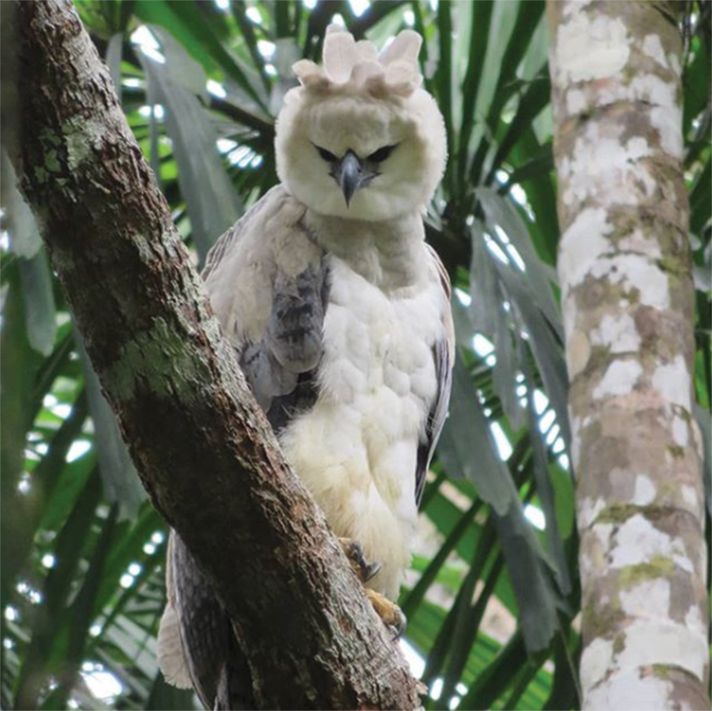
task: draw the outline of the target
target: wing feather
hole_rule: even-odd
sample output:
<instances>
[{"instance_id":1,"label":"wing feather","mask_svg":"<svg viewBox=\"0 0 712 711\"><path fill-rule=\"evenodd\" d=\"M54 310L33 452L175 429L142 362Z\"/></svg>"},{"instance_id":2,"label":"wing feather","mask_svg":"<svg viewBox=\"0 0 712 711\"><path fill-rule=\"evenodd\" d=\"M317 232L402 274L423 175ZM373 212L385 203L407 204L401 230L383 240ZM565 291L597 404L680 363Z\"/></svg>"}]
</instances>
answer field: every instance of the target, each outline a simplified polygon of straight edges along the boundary
<instances>
[{"instance_id":1,"label":"wing feather","mask_svg":"<svg viewBox=\"0 0 712 711\"><path fill-rule=\"evenodd\" d=\"M276 431L286 425L291 417L316 399L316 370L321 354L321 337L328 285L322 250L315 244L303 222L305 209L280 186L271 190L219 239L208 255L203 275L212 306L226 338L230 341L256 397ZM159 639L159 662L167 681L180 687L192 684L205 707L221 709L252 708L250 673L223 608L180 538L172 531L167 560L168 603L161 624Z\"/></svg>"},{"instance_id":2,"label":"wing feather","mask_svg":"<svg viewBox=\"0 0 712 711\"><path fill-rule=\"evenodd\" d=\"M167 603L159 625L158 642L158 661L159 667L167 682L181 689L192 688L192 683L180 632L180 620L175 607L175 591L172 560L173 556L173 533L169 537L166 559L166 584L168 595Z\"/></svg>"},{"instance_id":3,"label":"wing feather","mask_svg":"<svg viewBox=\"0 0 712 711\"><path fill-rule=\"evenodd\" d=\"M314 373L321 357L323 324L328 292L328 278L323 251L316 243L304 223L305 208L278 186L265 195L238 223L219 240L208 256L204 276L213 307L227 337L234 345L242 368L257 400L275 429L282 427L295 412L313 403L316 394Z\"/></svg>"},{"instance_id":4,"label":"wing feather","mask_svg":"<svg viewBox=\"0 0 712 711\"><path fill-rule=\"evenodd\" d=\"M416 504L420 505L429 466L447 414L452 382L452 368L454 364L455 347L454 328L450 307L451 287L449 276L436 252L430 246L426 245L439 279L444 305L442 312L444 336L433 345L432 352L437 382L437 391L428 415L424 436L420 443L417 454L416 475Z\"/></svg>"}]
</instances>

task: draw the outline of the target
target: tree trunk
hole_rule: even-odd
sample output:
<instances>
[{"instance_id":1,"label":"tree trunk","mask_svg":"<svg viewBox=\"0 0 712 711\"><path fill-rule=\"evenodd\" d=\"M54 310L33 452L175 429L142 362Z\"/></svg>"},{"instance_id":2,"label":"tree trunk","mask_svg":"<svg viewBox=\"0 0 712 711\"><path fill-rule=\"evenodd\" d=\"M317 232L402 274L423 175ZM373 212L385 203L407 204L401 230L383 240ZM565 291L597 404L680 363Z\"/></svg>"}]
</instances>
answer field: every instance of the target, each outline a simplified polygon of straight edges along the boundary
<instances>
[{"instance_id":1,"label":"tree trunk","mask_svg":"<svg viewBox=\"0 0 712 711\"><path fill-rule=\"evenodd\" d=\"M681 40L674 5L663 2L550 2L551 70L556 131L555 154L559 185L558 208L562 232L559 260L569 376L574 468L577 474L577 515L580 538L584 651L580 667L585 709L676 708L709 709L705 523L701 436L693 417L693 288L687 230L688 208L682 169L681 98Z\"/></svg>"},{"instance_id":2,"label":"tree trunk","mask_svg":"<svg viewBox=\"0 0 712 711\"><path fill-rule=\"evenodd\" d=\"M241 647L247 653L256 704L263 708L413 708L418 706L417 684L387 630L374 613L312 498L286 465L267 422L249 392L229 345L222 339L198 277L170 219L169 211L126 123L106 71L69 0L18 2L21 165L24 192L39 218L54 268L60 279L105 392L114 409L138 469L155 506L182 537L225 605Z\"/></svg>"}]
</instances>

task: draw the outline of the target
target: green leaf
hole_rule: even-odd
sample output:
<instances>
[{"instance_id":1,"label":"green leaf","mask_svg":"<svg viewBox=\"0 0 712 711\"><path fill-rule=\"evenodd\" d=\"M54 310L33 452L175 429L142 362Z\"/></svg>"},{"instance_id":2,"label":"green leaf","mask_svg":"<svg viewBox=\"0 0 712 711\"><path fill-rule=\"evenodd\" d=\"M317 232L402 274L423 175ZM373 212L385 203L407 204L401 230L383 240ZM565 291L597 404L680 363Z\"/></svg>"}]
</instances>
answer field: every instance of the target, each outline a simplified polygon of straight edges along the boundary
<instances>
[{"instance_id":1,"label":"green leaf","mask_svg":"<svg viewBox=\"0 0 712 711\"><path fill-rule=\"evenodd\" d=\"M28 524L32 526L32 531L28 533L28 547L38 527L42 527L51 517L51 513L48 509L55 504L56 500L54 495L63 479L63 473L66 466L67 454L81 432L87 416L87 403L84 394L80 393L72 405L69 415L64 419L56 433L49 443L47 451L32 473L31 482L31 489L26 497L36 505L35 511L28 518ZM18 547L22 546L20 539L16 537L15 542Z\"/></svg>"},{"instance_id":2,"label":"green leaf","mask_svg":"<svg viewBox=\"0 0 712 711\"><path fill-rule=\"evenodd\" d=\"M107 555L112 539L115 534L119 510L118 505L114 504L104 522L96 544L89 560L89 566L80 589L68 610L68 616L71 620L68 637L68 647L66 655L62 662L62 669L58 676L63 693L57 700L57 708L66 708L69 696L76 683L85 649L88 645L90 627L97 612L96 601L103 573L106 568Z\"/></svg>"},{"instance_id":3,"label":"green leaf","mask_svg":"<svg viewBox=\"0 0 712 711\"><path fill-rule=\"evenodd\" d=\"M703 447L703 473L706 499L708 514L712 517L712 415L708 410L704 410L699 405L693 404L693 414L702 437Z\"/></svg>"},{"instance_id":4,"label":"green leaf","mask_svg":"<svg viewBox=\"0 0 712 711\"><path fill-rule=\"evenodd\" d=\"M42 245L41 237L33 214L17 187L18 181L15 169L3 144L1 156L1 188L0 199L5 211L6 228L10 234L13 253L26 259L31 259L40 249Z\"/></svg>"},{"instance_id":5,"label":"green leaf","mask_svg":"<svg viewBox=\"0 0 712 711\"><path fill-rule=\"evenodd\" d=\"M109 556L107 571L102 581L102 585L97 597L97 606L102 609L110 602L120 584L120 579L131 563L141 560L144 556L143 547L151 538L152 534L160 531L165 533L164 540L167 539L166 525L150 504L146 503L142 509L136 522L124 535L114 541ZM120 610L112 608L108 613L102 627L109 627L114 617ZM162 544L155 546L158 550L162 550Z\"/></svg>"},{"instance_id":6,"label":"green leaf","mask_svg":"<svg viewBox=\"0 0 712 711\"><path fill-rule=\"evenodd\" d=\"M487 574L482 576L482 570L473 565L473 570L477 571L471 586L467 586L463 583L462 589L466 597L468 604L458 611L458 616L454 633L447 666L445 671L442 696L446 699L450 699L455 692L458 681L462 677L470 651L474 646L484 614L502 570L504 562L501 552L496 558ZM469 603L475 592L474 583L478 582L481 577L484 584L474 604Z\"/></svg>"},{"instance_id":7,"label":"green leaf","mask_svg":"<svg viewBox=\"0 0 712 711\"><path fill-rule=\"evenodd\" d=\"M499 284L496 271L492 262L493 258L486 244L485 234L479 223L475 222L472 227L472 257L470 273L470 294L472 299L469 309L473 329L493 340L501 317L503 297Z\"/></svg>"},{"instance_id":8,"label":"green leaf","mask_svg":"<svg viewBox=\"0 0 712 711\"><path fill-rule=\"evenodd\" d=\"M693 233L700 234L704 229L710 218L710 213L712 213L712 161L708 158L699 174L690 192L690 228Z\"/></svg>"},{"instance_id":9,"label":"green leaf","mask_svg":"<svg viewBox=\"0 0 712 711\"><path fill-rule=\"evenodd\" d=\"M192 57L200 63L209 75L217 69L234 82L245 95L264 111L267 111L265 96L253 85L245 70L219 41L204 17L192 2L167 2L163 0L137 0L135 7L135 14L146 23L160 25L170 32Z\"/></svg>"},{"instance_id":10,"label":"green leaf","mask_svg":"<svg viewBox=\"0 0 712 711\"><path fill-rule=\"evenodd\" d=\"M555 565L556 578L559 589L564 596L568 595L571 591L572 587L561 534L559 530L556 509L555 492L549 476L548 456L539 428L539 419L536 413L533 394L535 389L535 385L524 350L524 344L520 343L520 359L524 373L524 380L527 390L527 409L529 417L529 429L533 452L533 467L537 493L545 515L547 540L549 545L549 551Z\"/></svg>"},{"instance_id":11,"label":"green leaf","mask_svg":"<svg viewBox=\"0 0 712 711\"><path fill-rule=\"evenodd\" d=\"M524 422L524 412L519 402L519 397L516 392L518 387L517 374L519 362L518 354L515 350L512 341L512 334L506 319L503 314L498 320L494 343L496 356L496 362L493 369L493 381L495 390L501 401L503 409L508 418L510 423L515 430L520 428Z\"/></svg>"},{"instance_id":12,"label":"green leaf","mask_svg":"<svg viewBox=\"0 0 712 711\"><path fill-rule=\"evenodd\" d=\"M496 131L504 110L513 95L521 89L523 72L517 72L525 57L536 34L535 28L539 25L544 6L543 0L523 0L517 3L511 2L505 4L499 3L498 7L505 7L509 12L504 25L504 33L512 26L511 34L506 39L506 49L500 59L499 53L493 54L486 69L491 76L496 77L496 86L486 115L485 124L488 133L481 139L472 163L470 174L479 183L485 182L482 172L484 162L493 144L491 137ZM490 167L490 176L502 167L502 160L495 160ZM511 11L516 8L516 19L511 17ZM498 38L503 33L498 32Z\"/></svg>"},{"instance_id":13,"label":"green leaf","mask_svg":"<svg viewBox=\"0 0 712 711\"><path fill-rule=\"evenodd\" d=\"M531 81L520 100L516 113L499 145L492 161L489 174L486 183L491 181L502 162L509 154L524 132L530 128L534 120L550 101L551 87L548 72L548 68L545 64L540 70L536 78ZM477 177L471 175L471 179Z\"/></svg>"},{"instance_id":14,"label":"green leaf","mask_svg":"<svg viewBox=\"0 0 712 711\"><path fill-rule=\"evenodd\" d=\"M442 564L432 581L451 593L455 593L459 587L466 572L464 565L460 561L453 559ZM422 579L422 575L426 573L433 561L430 557L416 553L412 556L411 567L412 570L420 573L421 577L418 581L419 584Z\"/></svg>"},{"instance_id":15,"label":"green leaf","mask_svg":"<svg viewBox=\"0 0 712 711\"><path fill-rule=\"evenodd\" d=\"M2 180L2 189L1 200L5 211L6 227L10 235L12 251L18 258L27 337L32 348L45 356L51 352L56 329L55 318L56 309L51 282L51 274L46 254L34 216L17 187L17 175L4 147L1 158Z\"/></svg>"},{"instance_id":16,"label":"green leaf","mask_svg":"<svg viewBox=\"0 0 712 711\"><path fill-rule=\"evenodd\" d=\"M549 711L555 711L563 709L579 708L581 695L577 671L579 666L578 661L581 650L581 638L574 632L570 632L568 637L574 637L573 641L566 640L563 634L557 636L554 648L554 657L555 671L550 695L543 708Z\"/></svg>"},{"instance_id":17,"label":"green leaf","mask_svg":"<svg viewBox=\"0 0 712 711\"><path fill-rule=\"evenodd\" d=\"M94 425L95 439L100 470L105 494L109 502L118 504L121 518L135 518L140 505L147 498L120 432L115 415L103 394L100 385L79 333L75 333L75 340L83 372L90 413Z\"/></svg>"},{"instance_id":18,"label":"green leaf","mask_svg":"<svg viewBox=\"0 0 712 711\"><path fill-rule=\"evenodd\" d=\"M293 38L286 37L275 40L275 49L271 60L277 73L277 78L270 95L270 108L274 116L278 113L284 102L284 97L288 91L298 85L298 81L291 71L291 66L301 58L301 49Z\"/></svg>"},{"instance_id":19,"label":"green leaf","mask_svg":"<svg viewBox=\"0 0 712 711\"><path fill-rule=\"evenodd\" d=\"M687 63L684 69L683 82L684 89L683 94L683 135L689 135L693 120L699 117L700 112L709 106L710 86L710 69L709 48L703 48L698 41L692 61Z\"/></svg>"},{"instance_id":20,"label":"green leaf","mask_svg":"<svg viewBox=\"0 0 712 711\"><path fill-rule=\"evenodd\" d=\"M548 176L542 175L535 179L531 178L520 180L520 187L524 190L528 209L533 213L535 219L526 221L534 247L542 260L551 265L556 264L556 256L559 237L559 232L555 185L555 177L553 169L553 149L551 141L540 143L532 127L522 133L507 159L515 169L526 164L536 158L545 156L547 151L552 155L551 162L552 168Z\"/></svg>"},{"instance_id":21,"label":"green leaf","mask_svg":"<svg viewBox=\"0 0 712 711\"><path fill-rule=\"evenodd\" d=\"M433 583L446 563L449 556L470 526L475 515L481 506L481 501L477 500L472 505L460 518L447 536L436 554L429 563L416 584L402 602L401 607L406 616L410 619L419 608L429 588Z\"/></svg>"},{"instance_id":22,"label":"green leaf","mask_svg":"<svg viewBox=\"0 0 712 711\"><path fill-rule=\"evenodd\" d=\"M548 396L555 410L562 437L568 450L571 441L567 402L568 394L568 385L562 345L543 312L538 306L529 284L522 279L520 274L515 272L508 266L495 261L495 266L505 288L508 298L516 305L522 322L529 336L529 343L533 353Z\"/></svg>"},{"instance_id":23,"label":"green leaf","mask_svg":"<svg viewBox=\"0 0 712 711\"><path fill-rule=\"evenodd\" d=\"M56 483L53 487L42 512L42 517L37 528L43 530L55 530L61 527L62 522L66 520L71 511L76 505L78 499L85 487L89 477L96 468L96 458L94 450L70 463L66 463L56 475ZM42 464L47 460L47 456L42 460Z\"/></svg>"},{"instance_id":24,"label":"green leaf","mask_svg":"<svg viewBox=\"0 0 712 711\"><path fill-rule=\"evenodd\" d=\"M446 130L448 155L452 156L455 150L454 137L455 128L453 118L452 85L454 81L451 52L452 52L452 35L451 4L450 0L443 0L439 6L436 20L438 29L439 47L439 58L436 73L431 87L435 94L439 108L443 116ZM450 189L455 185L454 170L449 163L444 179Z\"/></svg>"},{"instance_id":25,"label":"green leaf","mask_svg":"<svg viewBox=\"0 0 712 711\"><path fill-rule=\"evenodd\" d=\"M524 264L526 279L533 297L559 338L563 341L563 330L558 309L552 294L551 283L556 283L556 272L540 260L533 248L528 230L517 211L512 204L511 198L506 198L490 188L480 188L475 192L485 212L488 232L496 239L509 259L513 259L506 243L503 243L497 231L497 226L504 232Z\"/></svg>"},{"instance_id":26,"label":"green leaf","mask_svg":"<svg viewBox=\"0 0 712 711\"><path fill-rule=\"evenodd\" d=\"M422 510L435 525L440 533L445 537L449 537L463 512L447 497L437 490L423 506ZM473 524L466 527L465 531L460 533L455 541L455 551L463 561L470 561L474 554L474 550L480 535L481 529ZM428 492L427 487L423 499L425 503Z\"/></svg>"},{"instance_id":27,"label":"green leaf","mask_svg":"<svg viewBox=\"0 0 712 711\"><path fill-rule=\"evenodd\" d=\"M558 463L552 463L549 468L551 480L555 494L556 516L557 524L563 540L568 538L574 533L575 515L574 484L569 473L562 468Z\"/></svg>"},{"instance_id":28,"label":"green leaf","mask_svg":"<svg viewBox=\"0 0 712 711\"><path fill-rule=\"evenodd\" d=\"M108 628L104 634L107 641L115 645L121 652L127 660L131 660L142 668L151 680L159 673L157 662L157 645L156 638L148 633L125 615L120 615L112 626Z\"/></svg>"},{"instance_id":29,"label":"green leaf","mask_svg":"<svg viewBox=\"0 0 712 711\"><path fill-rule=\"evenodd\" d=\"M545 661L543 657L538 660L538 663L533 663L531 659L519 670L513 674L513 679L510 685L513 688L503 704L503 708L509 709L518 708L518 703L524 694L542 665Z\"/></svg>"},{"instance_id":30,"label":"green leaf","mask_svg":"<svg viewBox=\"0 0 712 711\"><path fill-rule=\"evenodd\" d=\"M256 34L253 25L246 15L246 5L241 2L235 2L230 4L231 11L237 22L244 42L252 59L255 69L258 73L267 94L271 91L271 83L266 71L264 59L260 53L258 47Z\"/></svg>"},{"instance_id":31,"label":"green leaf","mask_svg":"<svg viewBox=\"0 0 712 711\"><path fill-rule=\"evenodd\" d=\"M348 26L356 38L361 38L367 33L370 38L379 33L387 33L387 37L394 36L396 28L395 22L402 23L402 16L399 10L408 0L372 0L371 4L358 18L351 20ZM382 45L380 39L377 44Z\"/></svg>"},{"instance_id":32,"label":"green leaf","mask_svg":"<svg viewBox=\"0 0 712 711\"><path fill-rule=\"evenodd\" d=\"M19 258L18 263L22 286L23 297L25 304L25 317L28 338L31 346L42 355L47 356L51 353L54 345L56 330L56 310L52 284L52 275L45 249L43 246L34 256L29 259Z\"/></svg>"},{"instance_id":33,"label":"green leaf","mask_svg":"<svg viewBox=\"0 0 712 711\"><path fill-rule=\"evenodd\" d=\"M446 611L441 607L425 600L418 610L418 614L408 621L408 625L406 631L406 638L420 653L426 656L429 652L446 615Z\"/></svg>"},{"instance_id":34,"label":"green leaf","mask_svg":"<svg viewBox=\"0 0 712 711\"><path fill-rule=\"evenodd\" d=\"M470 376L459 357L454 366L450 412L443 429L438 450L440 459L450 477L465 477L474 483L480 497L502 515L518 497L507 468L500 458L490 431L489 424L483 412Z\"/></svg>"},{"instance_id":35,"label":"green leaf","mask_svg":"<svg viewBox=\"0 0 712 711\"><path fill-rule=\"evenodd\" d=\"M520 183L539 177L543 174L548 174L552 172L554 168L554 161L551 143L546 143L542 148L539 154L523 164L514 169L509 175L507 182L500 191L509 191L514 184Z\"/></svg>"},{"instance_id":36,"label":"green leaf","mask_svg":"<svg viewBox=\"0 0 712 711\"><path fill-rule=\"evenodd\" d=\"M71 322L67 322L58 328L55 340L57 344L51 354L41 364L37 372L33 387L30 421L34 421L42 407L44 397L50 390L56 379L62 374L68 374L73 365L69 361L74 344L72 326Z\"/></svg>"},{"instance_id":37,"label":"green leaf","mask_svg":"<svg viewBox=\"0 0 712 711\"><path fill-rule=\"evenodd\" d=\"M499 116L509 96L507 89L516 87L516 73L535 35L535 28L539 25L545 9L545 2L541 0L521 0L518 4L516 19L503 56L500 62L500 73L498 79L498 92L492 102L487 120Z\"/></svg>"},{"instance_id":38,"label":"green leaf","mask_svg":"<svg viewBox=\"0 0 712 711\"><path fill-rule=\"evenodd\" d=\"M521 631L519 629L479 676L463 698L460 707L464 709L473 710L486 709L490 708L495 700L508 688L512 675L512 669L519 669L527 663L527 656Z\"/></svg>"},{"instance_id":39,"label":"green leaf","mask_svg":"<svg viewBox=\"0 0 712 711\"><path fill-rule=\"evenodd\" d=\"M519 611L518 620L522 630L528 651L532 653L544 650L548 647L554 635L559 628L557 609L561 603L554 589L547 564L541 552L538 540L532 530L531 525L524 516L521 504L518 500L504 515L500 516L493 512L494 519L517 600Z\"/></svg>"},{"instance_id":40,"label":"green leaf","mask_svg":"<svg viewBox=\"0 0 712 711\"><path fill-rule=\"evenodd\" d=\"M475 3L457 3L458 10L466 8L471 10L471 16L469 44L469 54L467 68L462 87L462 123L459 140L458 163L458 184L465 186L468 166L465 159L474 122L481 77L490 36L490 24L495 3L490 0L482 0Z\"/></svg>"},{"instance_id":41,"label":"green leaf","mask_svg":"<svg viewBox=\"0 0 712 711\"><path fill-rule=\"evenodd\" d=\"M0 478L2 515L0 519L2 555L2 603L6 604L17 574L24 563L27 551L25 545L18 545L19 541L31 540L33 528L29 525L34 506L17 490L24 467L24 449L28 431L31 426L35 411L34 383L41 361L40 354L31 347L26 333L24 306L17 263L12 263L7 270L7 294L2 315L3 325L0 335L2 355L0 362L0 372L2 436L0 440L0 458L2 474Z\"/></svg>"},{"instance_id":42,"label":"green leaf","mask_svg":"<svg viewBox=\"0 0 712 711\"><path fill-rule=\"evenodd\" d=\"M95 511L101 495L101 482L97 470L89 480L75 509L58 535L54 551L55 565L48 571L43 591L44 602L36 609L31 638L19 676L15 700L15 708L37 708L43 686L50 674L58 670L66 656L68 648L68 633L71 625L68 620L66 607L89 531L95 519Z\"/></svg>"},{"instance_id":43,"label":"green leaf","mask_svg":"<svg viewBox=\"0 0 712 711\"><path fill-rule=\"evenodd\" d=\"M167 57L166 65L161 65L147 58L141 58L148 82L166 108L166 129L173 142L173 148L178 168L178 179L182 194L187 204L192 228L192 234L202 264L208 251L222 233L234 223L242 211L242 207L230 181L216 146L217 135L208 115L195 94L180 83L174 80L170 70L171 60ZM159 32L171 56L179 55L186 59L184 51Z\"/></svg>"}]
</instances>

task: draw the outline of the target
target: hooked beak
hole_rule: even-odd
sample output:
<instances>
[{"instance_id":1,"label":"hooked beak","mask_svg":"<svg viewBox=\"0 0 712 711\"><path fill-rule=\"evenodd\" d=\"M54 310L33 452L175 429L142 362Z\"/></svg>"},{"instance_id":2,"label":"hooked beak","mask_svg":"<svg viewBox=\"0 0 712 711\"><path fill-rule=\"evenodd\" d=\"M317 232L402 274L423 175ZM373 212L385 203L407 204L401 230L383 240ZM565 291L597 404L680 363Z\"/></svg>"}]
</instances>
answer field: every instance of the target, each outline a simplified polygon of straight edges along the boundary
<instances>
[{"instance_id":1,"label":"hooked beak","mask_svg":"<svg viewBox=\"0 0 712 711\"><path fill-rule=\"evenodd\" d=\"M334 169L332 174L339 184L348 207L354 194L358 189L368 183L374 176L364 171L364 168L359 158L353 151L347 151L343 158L334 165Z\"/></svg>"}]
</instances>

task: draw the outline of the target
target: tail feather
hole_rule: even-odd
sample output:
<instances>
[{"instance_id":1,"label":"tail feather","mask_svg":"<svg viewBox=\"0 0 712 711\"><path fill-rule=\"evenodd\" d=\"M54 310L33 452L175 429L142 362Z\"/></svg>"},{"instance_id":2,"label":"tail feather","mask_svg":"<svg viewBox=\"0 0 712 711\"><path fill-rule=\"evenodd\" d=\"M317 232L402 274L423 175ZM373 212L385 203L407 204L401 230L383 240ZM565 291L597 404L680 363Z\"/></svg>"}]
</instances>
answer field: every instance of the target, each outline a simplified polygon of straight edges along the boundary
<instances>
[{"instance_id":1,"label":"tail feather","mask_svg":"<svg viewBox=\"0 0 712 711\"><path fill-rule=\"evenodd\" d=\"M179 618L172 604L168 601L160 623L158 637L158 665L167 683L182 689L192 688L192 683L182 644L180 633Z\"/></svg>"}]
</instances>

